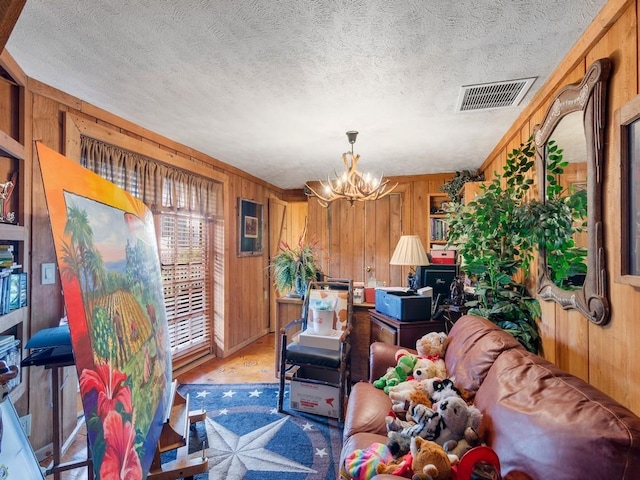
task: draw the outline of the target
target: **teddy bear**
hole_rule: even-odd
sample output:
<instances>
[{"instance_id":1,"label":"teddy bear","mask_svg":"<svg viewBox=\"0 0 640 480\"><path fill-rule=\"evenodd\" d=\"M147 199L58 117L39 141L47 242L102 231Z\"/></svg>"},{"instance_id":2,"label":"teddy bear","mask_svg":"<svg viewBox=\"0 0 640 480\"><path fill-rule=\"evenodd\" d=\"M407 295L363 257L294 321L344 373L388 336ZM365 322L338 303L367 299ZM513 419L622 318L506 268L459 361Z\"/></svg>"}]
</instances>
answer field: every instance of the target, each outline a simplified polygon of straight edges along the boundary
<instances>
[{"instance_id":1,"label":"teddy bear","mask_svg":"<svg viewBox=\"0 0 640 480\"><path fill-rule=\"evenodd\" d=\"M388 394L392 404L392 408L393 412L400 414L404 413L409 409L410 397L414 392L420 392L431 398L434 392L434 382L435 382L441 379L435 377L423 380L411 379L389 388Z\"/></svg>"},{"instance_id":2,"label":"teddy bear","mask_svg":"<svg viewBox=\"0 0 640 480\"><path fill-rule=\"evenodd\" d=\"M416 424L411 426L407 426L401 430L388 432L388 440L387 445L392 454L396 457L407 449L411 438L417 436L434 441L443 447L447 445L446 449L450 452L462 453L472 446L480 443L476 433L480 424L482 414L474 405L468 405L461 397L453 396L440 401L429 408L423 405L416 405L412 410L412 416Z\"/></svg>"},{"instance_id":3,"label":"teddy bear","mask_svg":"<svg viewBox=\"0 0 640 480\"><path fill-rule=\"evenodd\" d=\"M463 395L460 389L457 388L454 383L455 379L453 378L447 378L443 379L434 381L432 386L431 399L432 403L438 403L446 398L455 396L460 397L464 399Z\"/></svg>"},{"instance_id":4,"label":"teddy bear","mask_svg":"<svg viewBox=\"0 0 640 480\"><path fill-rule=\"evenodd\" d=\"M453 396L444 399L434 405L435 416L430 419L432 423L437 422L438 427L429 431L435 435L424 437L436 442L444 448L450 453L455 453L460 457L469 449L480 444L480 440L477 433L482 418L482 414L474 405L468 405L461 397Z\"/></svg>"},{"instance_id":5,"label":"teddy bear","mask_svg":"<svg viewBox=\"0 0 640 480\"><path fill-rule=\"evenodd\" d=\"M433 376L442 378L446 378L447 376L446 366L444 360L444 355L446 350L448 338L446 333L442 332L431 332L416 340L416 348L419 358L428 360L432 362L435 373Z\"/></svg>"},{"instance_id":6,"label":"teddy bear","mask_svg":"<svg viewBox=\"0 0 640 480\"><path fill-rule=\"evenodd\" d=\"M441 446L434 442L418 437L414 437L411 442L411 446L410 450L413 458L412 462L413 480L446 480L451 478L451 470L453 465L457 464L459 459L456 455L447 454Z\"/></svg>"},{"instance_id":7,"label":"teddy bear","mask_svg":"<svg viewBox=\"0 0 640 480\"><path fill-rule=\"evenodd\" d=\"M452 465L456 464L458 459L453 455L448 455L441 446L435 443L424 439L420 437L415 437L411 439L410 451L405 455L401 459L389 462L380 462L376 467L376 474L392 474L409 478L431 480L446 480L450 478Z\"/></svg>"},{"instance_id":8,"label":"teddy bear","mask_svg":"<svg viewBox=\"0 0 640 480\"><path fill-rule=\"evenodd\" d=\"M385 390L383 391L388 394L390 387L397 385L402 382L406 381L411 374L417 361L417 357L410 355L401 355L397 357L397 363L395 367L390 367L383 376L373 382L374 387Z\"/></svg>"},{"instance_id":9,"label":"teddy bear","mask_svg":"<svg viewBox=\"0 0 640 480\"><path fill-rule=\"evenodd\" d=\"M420 404L424 405L430 408L436 403L453 396L461 397L461 392L454 384L452 379L446 379L432 378L425 381L418 382L412 391L408 390L406 394L398 398L402 398L402 403L392 402L392 410L386 418L387 432L394 431L400 431L417 423L413 417L412 413L415 405ZM404 382L396 386L391 388L389 392L389 396L392 400L396 398L396 393L394 390L410 382ZM398 418L400 413L405 413L405 421Z\"/></svg>"},{"instance_id":10,"label":"teddy bear","mask_svg":"<svg viewBox=\"0 0 640 480\"><path fill-rule=\"evenodd\" d=\"M416 391L422 392L428 396L430 400L429 405L436 403L450 396L463 396L462 392L454 384L454 379L434 377L424 380L408 380L390 388L388 393L389 397L392 402L392 411L397 414L401 414L407 412L409 408L411 395ZM423 401L418 403L428 403ZM414 370L414 374L417 368Z\"/></svg>"},{"instance_id":11,"label":"teddy bear","mask_svg":"<svg viewBox=\"0 0 640 480\"><path fill-rule=\"evenodd\" d=\"M413 422L406 422L404 428L397 430L388 431L388 438L387 445L390 451L396 458L405 454L409 451L411 439L417 436L431 440L437 436L437 432L440 428L440 417L434 409L422 404L416 404L409 412ZM387 430L391 425L387 424Z\"/></svg>"},{"instance_id":12,"label":"teddy bear","mask_svg":"<svg viewBox=\"0 0 640 480\"><path fill-rule=\"evenodd\" d=\"M416 422L412 415L413 409L415 405L422 404L430 408L432 407L432 402L428 394L418 388L410 393L408 399L409 404L406 410L405 420L400 419L393 411L388 415L386 416L385 420L387 428L387 432L394 431L398 431L416 424Z\"/></svg>"}]
</instances>

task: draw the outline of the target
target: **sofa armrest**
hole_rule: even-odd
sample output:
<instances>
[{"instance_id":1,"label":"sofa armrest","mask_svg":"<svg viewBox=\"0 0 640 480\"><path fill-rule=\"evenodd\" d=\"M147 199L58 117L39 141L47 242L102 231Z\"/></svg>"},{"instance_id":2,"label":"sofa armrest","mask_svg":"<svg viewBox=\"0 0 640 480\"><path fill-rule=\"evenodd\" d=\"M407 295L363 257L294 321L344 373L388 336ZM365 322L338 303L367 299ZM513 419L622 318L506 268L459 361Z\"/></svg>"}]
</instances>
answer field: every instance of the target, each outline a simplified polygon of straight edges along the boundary
<instances>
[{"instance_id":1,"label":"sofa armrest","mask_svg":"<svg viewBox=\"0 0 640 480\"><path fill-rule=\"evenodd\" d=\"M369 368L370 375L368 380L372 382L384 375L389 367L395 367L397 362L396 363L395 355L398 350L403 349L415 354L417 354L416 350L380 342L375 342L370 345Z\"/></svg>"}]
</instances>

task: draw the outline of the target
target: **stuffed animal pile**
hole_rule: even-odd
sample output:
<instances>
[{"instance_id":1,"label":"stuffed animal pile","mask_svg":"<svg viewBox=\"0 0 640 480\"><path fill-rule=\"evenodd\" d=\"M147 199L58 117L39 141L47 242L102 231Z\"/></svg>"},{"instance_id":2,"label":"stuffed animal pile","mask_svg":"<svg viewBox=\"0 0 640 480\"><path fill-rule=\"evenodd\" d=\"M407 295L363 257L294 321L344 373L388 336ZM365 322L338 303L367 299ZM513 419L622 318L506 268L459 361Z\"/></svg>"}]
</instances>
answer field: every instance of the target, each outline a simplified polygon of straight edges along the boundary
<instances>
[{"instance_id":1,"label":"stuffed animal pile","mask_svg":"<svg viewBox=\"0 0 640 480\"><path fill-rule=\"evenodd\" d=\"M447 374L444 359L447 343L447 335L443 332L431 332L418 339L416 345L417 355L413 354L406 350L400 349L395 356L398 363L402 362L405 366L401 375L397 373L398 366L387 371L385 375L373 383L376 388L382 388L392 401L392 411L403 414L408 410L410 394L419 389L429 396L433 395L433 381L446 378ZM394 378L405 377L398 381L389 381L389 377ZM406 366L412 364L411 372L408 372Z\"/></svg>"},{"instance_id":2,"label":"stuffed animal pile","mask_svg":"<svg viewBox=\"0 0 640 480\"><path fill-rule=\"evenodd\" d=\"M416 342L417 355L405 350L399 350L396 359L397 365L374 383L376 387L385 390L392 402L392 408L386 419L388 438L384 456L378 455L372 465L370 461L367 470L369 474L391 473L416 480L445 480L451 478L451 471L457 469L456 464L465 454L482 443L478 433L482 415L475 406L468 404L465 393L456 387L454 378L448 378L444 359L447 343L447 334L434 332L425 335Z\"/></svg>"}]
</instances>

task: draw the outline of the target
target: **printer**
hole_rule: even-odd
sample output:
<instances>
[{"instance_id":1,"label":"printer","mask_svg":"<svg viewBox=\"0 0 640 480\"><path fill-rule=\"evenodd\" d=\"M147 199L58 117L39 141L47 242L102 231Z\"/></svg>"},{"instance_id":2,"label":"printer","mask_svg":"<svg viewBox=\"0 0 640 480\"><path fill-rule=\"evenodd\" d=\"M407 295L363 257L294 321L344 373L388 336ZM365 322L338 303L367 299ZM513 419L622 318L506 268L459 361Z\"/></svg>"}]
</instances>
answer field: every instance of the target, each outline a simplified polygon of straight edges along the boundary
<instances>
[{"instance_id":1,"label":"printer","mask_svg":"<svg viewBox=\"0 0 640 480\"><path fill-rule=\"evenodd\" d=\"M429 320L431 317L431 296L417 294L417 293L406 288L394 287L378 287L375 291L375 309L381 313L401 321L410 321Z\"/></svg>"}]
</instances>

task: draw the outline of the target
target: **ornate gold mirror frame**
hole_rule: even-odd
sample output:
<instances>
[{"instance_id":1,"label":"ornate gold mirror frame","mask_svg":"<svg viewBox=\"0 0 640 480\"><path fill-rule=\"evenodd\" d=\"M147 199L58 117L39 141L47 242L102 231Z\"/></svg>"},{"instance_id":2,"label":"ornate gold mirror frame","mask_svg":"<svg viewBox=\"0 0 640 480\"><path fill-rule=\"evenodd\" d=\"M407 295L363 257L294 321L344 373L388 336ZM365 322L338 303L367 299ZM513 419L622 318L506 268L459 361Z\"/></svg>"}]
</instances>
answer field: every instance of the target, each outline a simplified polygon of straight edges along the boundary
<instances>
[{"instance_id":1,"label":"ornate gold mirror frame","mask_svg":"<svg viewBox=\"0 0 640 480\"><path fill-rule=\"evenodd\" d=\"M545 249L539 250L539 296L543 299L556 301L565 309L577 309L595 324L604 325L609 321L609 303L606 290L606 267L604 245L602 210L602 191L604 160L604 139L606 112L606 84L611 67L611 62L607 57L596 61L590 66L581 82L563 87L556 95L546 113L541 124L536 126L533 131L538 169L538 182L541 202L545 202L547 197L546 187L547 171L546 147L561 121L575 112L582 112L582 121L578 125L583 127L583 131L576 131L577 139L586 141L586 177L587 199L587 244L586 271L582 285L572 289L562 288L550 280Z\"/></svg>"}]
</instances>

